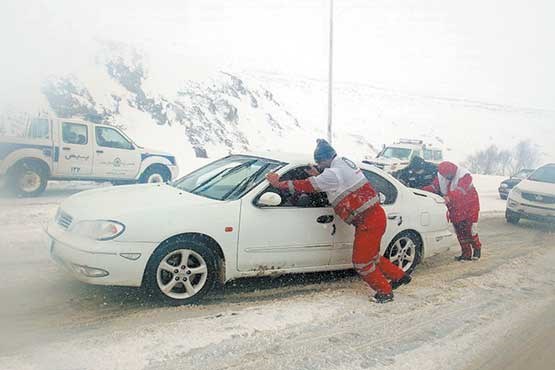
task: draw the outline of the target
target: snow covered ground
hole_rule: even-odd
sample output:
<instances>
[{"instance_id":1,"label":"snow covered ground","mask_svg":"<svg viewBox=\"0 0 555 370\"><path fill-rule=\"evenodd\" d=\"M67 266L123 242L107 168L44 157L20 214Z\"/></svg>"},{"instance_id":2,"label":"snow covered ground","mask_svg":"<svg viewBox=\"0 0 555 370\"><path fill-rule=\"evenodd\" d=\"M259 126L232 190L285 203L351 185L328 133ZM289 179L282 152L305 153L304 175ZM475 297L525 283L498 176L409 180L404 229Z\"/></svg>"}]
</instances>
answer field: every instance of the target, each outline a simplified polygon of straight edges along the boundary
<instances>
[{"instance_id":1,"label":"snow covered ground","mask_svg":"<svg viewBox=\"0 0 555 370\"><path fill-rule=\"evenodd\" d=\"M555 308L555 228L525 221L520 226L506 225L501 214L504 203L495 197L498 178L478 176L476 181L487 216L480 222L485 255L479 262L459 263L453 261L454 251L425 260L415 273L413 283L398 290L393 304L378 305L370 301L368 288L353 273L345 272L241 280L230 284L198 306L166 307L152 301L137 289L91 286L77 282L50 261L43 242L42 226L53 216L60 201L75 192L100 185L89 183L52 183L44 197L33 199L0 198L0 272L2 304L0 308L0 370L145 369L417 369L464 369L487 363L498 348L523 340L522 333L533 336L530 324ZM542 333L552 339L552 332Z\"/></svg>"}]
</instances>

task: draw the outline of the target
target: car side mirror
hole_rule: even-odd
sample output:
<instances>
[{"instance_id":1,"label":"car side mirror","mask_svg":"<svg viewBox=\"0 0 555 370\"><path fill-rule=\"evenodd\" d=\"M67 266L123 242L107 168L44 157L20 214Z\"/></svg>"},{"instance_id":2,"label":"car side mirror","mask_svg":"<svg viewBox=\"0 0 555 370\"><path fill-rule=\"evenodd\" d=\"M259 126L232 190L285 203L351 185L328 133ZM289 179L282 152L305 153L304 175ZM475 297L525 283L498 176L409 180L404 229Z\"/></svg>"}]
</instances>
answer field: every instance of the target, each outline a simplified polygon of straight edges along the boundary
<instances>
[{"instance_id":1,"label":"car side mirror","mask_svg":"<svg viewBox=\"0 0 555 370\"><path fill-rule=\"evenodd\" d=\"M260 206L278 206L281 204L282 200L281 196L278 194L274 192L266 192L258 199L257 204Z\"/></svg>"},{"instance_id":2,"label":"car side mirror","mask_svg":"<svg viewBox=\"0 0 555 370\"><path fill-rule=\"evenodd\" d=\"M379 192L379 196L380 204L384 204L385 203L387 199L385 195L386 194L384 194L381 192Z\"/></svg>"}]
</instances>

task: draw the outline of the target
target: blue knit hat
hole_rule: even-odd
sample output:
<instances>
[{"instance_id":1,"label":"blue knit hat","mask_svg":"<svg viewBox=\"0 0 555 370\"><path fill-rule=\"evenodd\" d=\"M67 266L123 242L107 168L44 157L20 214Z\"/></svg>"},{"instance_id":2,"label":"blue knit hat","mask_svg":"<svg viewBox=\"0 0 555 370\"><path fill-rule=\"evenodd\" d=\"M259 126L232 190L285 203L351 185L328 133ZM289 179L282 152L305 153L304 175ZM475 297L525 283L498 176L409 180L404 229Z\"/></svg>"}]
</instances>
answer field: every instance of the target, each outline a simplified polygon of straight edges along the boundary
<instances>
[{"instance_id":1,"label":"blue knit hat","mask_svg":"<svg viewBox=\"0 0 555 370\"><path fill-rule=\"evenodd\" d=\"M314 152L314 160L317 162L333 159L337 154L333 147L324 139L317 139L317 146Z\"/></svg>"}]
</instances>

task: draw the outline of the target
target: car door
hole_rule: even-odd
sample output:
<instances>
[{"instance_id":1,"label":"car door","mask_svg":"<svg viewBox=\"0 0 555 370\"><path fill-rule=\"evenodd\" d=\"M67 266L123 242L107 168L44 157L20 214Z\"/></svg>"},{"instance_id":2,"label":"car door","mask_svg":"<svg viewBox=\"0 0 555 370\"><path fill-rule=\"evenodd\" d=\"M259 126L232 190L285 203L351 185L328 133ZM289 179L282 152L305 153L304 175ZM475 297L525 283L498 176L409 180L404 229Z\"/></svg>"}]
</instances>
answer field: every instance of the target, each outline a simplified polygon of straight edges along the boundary
<instances>
[{"instance_id":1,"label":"car door","mask_svg":"<svg viewBox=\"0 0 555 370\"><path fill-rule=\"evenodd\" d=\"M376 191L380 194L381 204L385 211L387 216L387 225L385 233L382 239L381 252L383 254L388 245L389 241L393 238L400 232L405 221L402 213L400 195L398 190L395 185L380 175L370 170L362 169L363 173L368 179ZM345 223L339 219L335 219L336 231L334 238L334 248L332 252L331 265L344 265L352 263L352 252L355 228Z\"/></svg>"},{"instance_id":2,"label":"car door","mask_svg":"<svg viewBox=\"0 0 555 370\"><path fill-rule=\"evenodd\" d=\"M242 204L238 250L238 267L239 271L268 270L275 270L289 268L305 268L325 266L329 265L333 243L333 210L321 194L292 194L287 191L281 191L269 188L266 180L252 198L243 199ZM261 206L257 204L258 198L267 191L279 192L283 202L276 206ZM301 174L303 168L299 167L287 173L281 179L294 178L300 178L295 174Z\"/></svg>"},{"instance_id":3,"label":"car door","mask_svg":"<svg viewBox=\"0 0 555 370\"><path fill-rule=\"evenodd\" d=\"M92 176L93 163L92 140L90 140L90 126L82 123L62 121L60 131L59 129L60 151L55 175L63 177L75 177L75 178Z\"/></svg>"},{"instance_id":4,"label":"car door","mask_svg":"<svg viewBox=\"0 0 555 370\"><path fill-rule=\"evenodd\" d=\"M94 147L95 151L94 168L95 177L105 178L124 179L134 179L138 174L141 163L141 158L140 151L124 136L120 132L113 128L105 126L94 126L95 134Z\"/></svg>"}]
</instances>

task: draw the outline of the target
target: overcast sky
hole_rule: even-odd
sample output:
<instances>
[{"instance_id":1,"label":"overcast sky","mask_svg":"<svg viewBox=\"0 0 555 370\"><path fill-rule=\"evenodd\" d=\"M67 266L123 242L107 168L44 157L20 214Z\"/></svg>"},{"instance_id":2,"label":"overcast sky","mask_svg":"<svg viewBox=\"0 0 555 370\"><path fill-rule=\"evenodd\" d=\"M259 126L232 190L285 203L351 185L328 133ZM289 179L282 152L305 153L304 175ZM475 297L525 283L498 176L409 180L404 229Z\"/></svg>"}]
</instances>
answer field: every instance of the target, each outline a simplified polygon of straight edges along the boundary
<instances>
[{"instance_id":1,"label":"overcast sky","mask_svg":"<svg viewBox=\"0 0 555 370\"><path fill-rule=\"evenodd\" d=\"M229 67L238 70L268 71L324 79L327 73L328 0L240 0L226 1L206 0L186 1L95 1L55 0L46 1L2 0L0 6L0 43L2 50L0 61L0 101L21 96L47 75L71 72L78 73L94 54L100 40L124 41L138 46L161 65L169 58L179 60L185 70L194 70L195 66ZM553 47L555 0L335 0L335 76L338 81L355 81L392 89L440 96L459 97L496 103L551 109L555 108L555 51Z\"/></svg>"}]
</instances>

